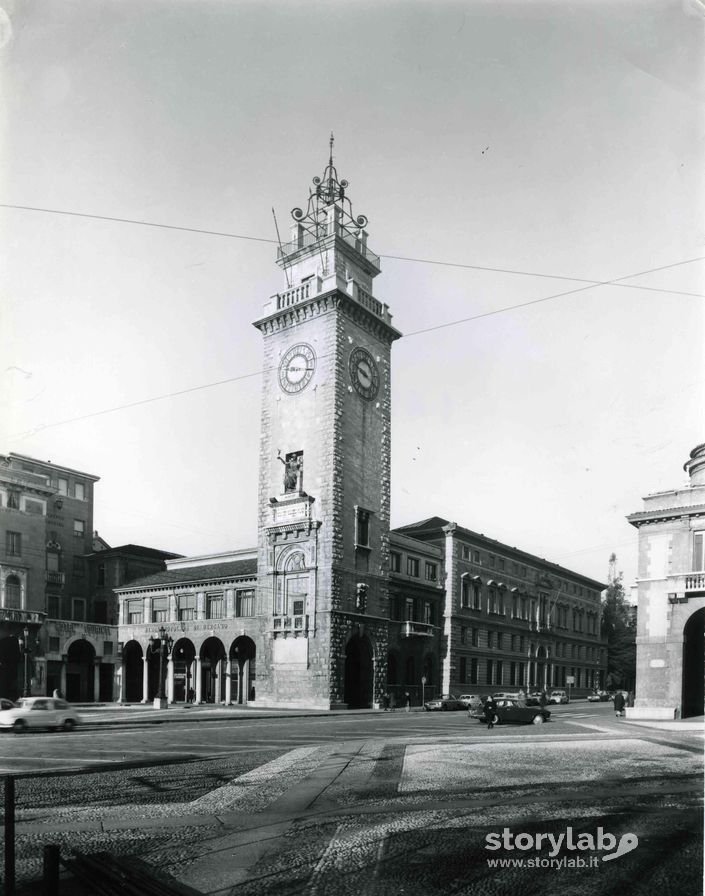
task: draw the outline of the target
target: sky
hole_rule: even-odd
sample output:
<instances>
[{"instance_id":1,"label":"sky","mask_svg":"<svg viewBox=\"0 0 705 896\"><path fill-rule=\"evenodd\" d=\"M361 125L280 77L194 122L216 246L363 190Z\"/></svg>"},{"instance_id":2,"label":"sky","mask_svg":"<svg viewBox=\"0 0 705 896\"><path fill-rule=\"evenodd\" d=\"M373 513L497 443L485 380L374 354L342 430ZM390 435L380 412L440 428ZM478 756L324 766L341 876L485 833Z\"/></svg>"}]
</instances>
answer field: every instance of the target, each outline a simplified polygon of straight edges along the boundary
<instances>
[{"instance_id":1,"label":"sky","mask_svg":"<svg viewBox=\"0 0 705 896\"><path fill-rule=\"evenodd\" d=\"M637 532L625 520L649 493L681 486L690 449L704 441L705 191L704 187L705 9L698 0L516 2L294 2L219 0L7 0L0 18L0 452L13 451L97 475L94 526L113 547L132 542L192 556L255 546L262 338L253 325L269 296L287 286L277 265L273 207L285 241L292 207L305 205L312 178L323 173L334 132L334 160L356 213L369 217L369 245L383 260L374 290L403 334L392 354L392 526L438 515L604 582L613 551L628 587L637 573Z\"/></svg>"}]
</instances>

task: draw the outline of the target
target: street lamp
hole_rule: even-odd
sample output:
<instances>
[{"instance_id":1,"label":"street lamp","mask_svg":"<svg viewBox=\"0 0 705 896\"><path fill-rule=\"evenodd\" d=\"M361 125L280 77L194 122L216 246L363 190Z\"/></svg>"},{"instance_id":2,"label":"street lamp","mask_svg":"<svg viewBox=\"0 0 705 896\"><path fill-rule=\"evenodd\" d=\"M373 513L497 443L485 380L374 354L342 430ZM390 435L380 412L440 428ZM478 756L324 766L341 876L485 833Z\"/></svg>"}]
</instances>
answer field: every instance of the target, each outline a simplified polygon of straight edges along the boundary
<instances>
[{"instance_id":1,"label":"street lamp","mask_svg":"<svg viewBox=\"0 0 705 896\"><path fill-rule=\"evenodd\" d=\"M166 659L170 656L173 645L173 638L167 635L166 631L162 625L159 630L159 637L155 639L152 635L149 639L150 645L149 649L151 655L158 650L159 656L159 665L158 692L154 702L154 708L167 708L167 701L164 694L165 672L164 664Z\"/></svg>"},{"instance_id":2,"label":"street lamp","mask_svg":"<svg viewBox=\"0 0 705 896\"><path fill-rule=\"evenodd\" d=\"M23 697L28 697L31 695L29 675L29 658L31 651L29 641L30 633L28 627L25 626L23 632L24 638L18 636L18 642L21 655L24 657L24 672Z\"/></svg>"}]
</instances>

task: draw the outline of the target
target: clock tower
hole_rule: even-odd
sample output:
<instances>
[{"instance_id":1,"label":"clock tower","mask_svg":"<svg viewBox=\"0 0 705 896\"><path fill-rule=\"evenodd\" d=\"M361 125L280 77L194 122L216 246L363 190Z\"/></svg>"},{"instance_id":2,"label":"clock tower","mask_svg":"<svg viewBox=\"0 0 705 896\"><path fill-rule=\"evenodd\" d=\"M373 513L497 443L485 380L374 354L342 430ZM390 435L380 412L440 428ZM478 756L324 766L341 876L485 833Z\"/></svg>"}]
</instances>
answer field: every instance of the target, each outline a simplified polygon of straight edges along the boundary
<instances>
[{"instance_id":1,"label":"clock tower","mask_svg":"<svg viewBox=\"0 0 705 896\"><path fill-rule=\"evenodd\" d=\"M390 359L392 342L401 335L392 325L388 307L373 296L373 280L380 271L380 259L368 248L367 218L353 214L345 180L339 179L333 160L332 150L322 178L314 177L306 209L294 208L291 241L279 247L277 262L286 276L287 289L270 298L255 325L262 333L264 345L258 524L258 614L264 625L264 656L258 656L257 703L288 703L326 708L370 706L379 701L385 685L388 630L390 479Z\"/></svg>"}]
</instances>

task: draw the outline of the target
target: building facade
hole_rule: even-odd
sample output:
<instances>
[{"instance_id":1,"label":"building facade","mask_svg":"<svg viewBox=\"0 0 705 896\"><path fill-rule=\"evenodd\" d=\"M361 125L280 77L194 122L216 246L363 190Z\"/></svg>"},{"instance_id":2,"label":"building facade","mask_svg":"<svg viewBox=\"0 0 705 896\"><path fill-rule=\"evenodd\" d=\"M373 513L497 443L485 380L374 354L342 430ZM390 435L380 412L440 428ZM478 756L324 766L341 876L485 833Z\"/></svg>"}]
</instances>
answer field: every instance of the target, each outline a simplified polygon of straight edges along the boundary
<instances>
[{"instance_id":1,"label":"building facade","mask_svg":"<svg viewBox=\"0 0 705 896\"><path fill-rule=\"evenodd\" d=\"M669 719L703 715L705 660L703 649L705 604L705 443L694 448L684 466L689 478L688 483L676 489L652 494L643 499L643 510L629 516L628 521L639 530L638 578L635 585L638 604L636 694L635 705L627 711L630 718Z\"/></svg>"},{"instance_id":2,"label":"building facade","mask_svg":"<svg viewBox=\"0 0 705 896\"><path fill-rule=\"evenodd\" d=\"M579 697L603 687L606 667L606 647L600 629L602 583L438 517L434 517L393 531L393 537L403 536L435 546L441 553L445 580L438 662L440 689L445 693L478 692L482 694L507 690L540 690L562 687Z\"/></svg>"}]
</instances>

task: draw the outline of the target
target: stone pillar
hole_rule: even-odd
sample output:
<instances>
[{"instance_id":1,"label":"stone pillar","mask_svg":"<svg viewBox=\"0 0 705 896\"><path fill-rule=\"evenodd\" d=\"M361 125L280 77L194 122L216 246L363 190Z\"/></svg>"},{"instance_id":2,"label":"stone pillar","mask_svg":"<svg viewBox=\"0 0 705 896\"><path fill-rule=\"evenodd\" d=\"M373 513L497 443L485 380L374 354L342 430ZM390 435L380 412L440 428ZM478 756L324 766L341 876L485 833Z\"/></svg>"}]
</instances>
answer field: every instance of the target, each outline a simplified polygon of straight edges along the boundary
<instances>
[{"instance_id":1,"label":"stone pillar","mask_svg":"<svg viewBox=\"0 0 705 896\"><path fill-rule=\"evenodd\" d=\"M93 667L93 702L100 702L100 668L101 668L99 660L95 660Z\"/></svg>"},{"instance_id":2,"label":"stone pillar","mask_svg":"<svg viewBox=\"0 0 705 896\"><path fill-rule=\"evenodd\" d=\"M60 674L60 690L65 700L66 699L67 693L67 670L68 660L67 655L62 655L62 662Z\"/></svg>"},{"instance_id":3,"label":"stone pillar","mask_svg":"<svg viewBox=\"0 0 705 896\"><path fill-rule=\"evenodd\" d=\"M118 700L122 704L125 700L125 690L126 668L126 664L124 659L122 659L117 672L118 682L117 680Z\"/></svg>"},{"instance_id":4,"label":"stone pillar","mask_svg":"<svg viewBox=\"0 0 705 896\"><path fill-rule=\"evenodd\" d=\"M221 690L223 661L219 659L215 665L215 670L216 674L215 679L215 684L214 703L218 705L221 701Z\"/></svg>"},{"instance_id":5,"label":"stone pillar","mask_svg":"<svg viewBox=\"0 0 705 896\"><path fill-rule=\"evenodd\" d=\"M245 706L249 701L249 669L250 661L248 658L242 665L240 673L241 702Z\"/></svg>"},{"instance_id":6,"label":"stone pillar","mask_svg":"<svg viewBox=\"0 0 705 896\"><path fill-rule=\"evenodd\" d=\"M142 703L147 703L149 698L148 697L148 661L146 656L142 658L143 662L143 690Z\"/></svg>"},{"instance_id":7,"label":"stone pillar","mask_svg":"<svg viewBox=\"0 0 705 896\"><path fill-rule=\"evenodd\" d=\"M225 662L225 703L229 705L232 703L232 692L231 669L231 660L228 658Z\"/></svg>"},{"instance_id":8,"label":"stone pillar","mask_svg":"<svg viewBox=\"0 0 705 896\"><path fill-rule=\"evenodd\" d=\"M202 703L202 674L201 659L199 655L195 659L195 664L194 687L195 694L194 703L198 704Z\"/></svg>"},{"instance_id":9,"label":"stone pillar","mask_svg":"<svg viewBox=\"0 0 705 896\"><path fill-rule=\"evenodd\" d=\"M166 697L168 703L174 703L174 668L173 657L170 655L167 661L166 688Z\"/></svg>"}]
</instances>

